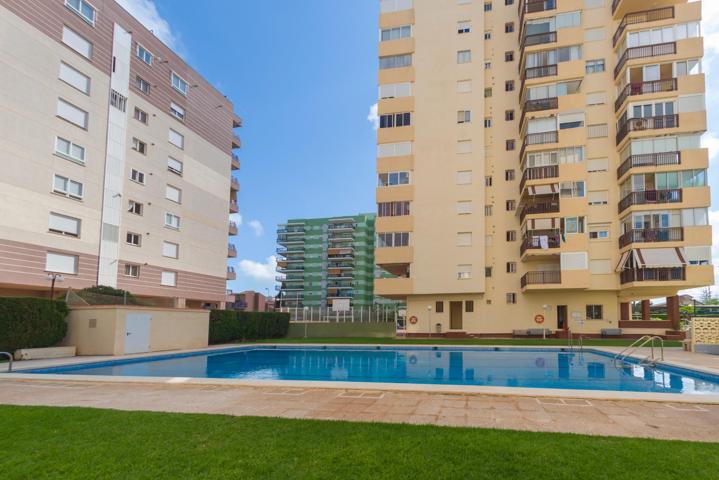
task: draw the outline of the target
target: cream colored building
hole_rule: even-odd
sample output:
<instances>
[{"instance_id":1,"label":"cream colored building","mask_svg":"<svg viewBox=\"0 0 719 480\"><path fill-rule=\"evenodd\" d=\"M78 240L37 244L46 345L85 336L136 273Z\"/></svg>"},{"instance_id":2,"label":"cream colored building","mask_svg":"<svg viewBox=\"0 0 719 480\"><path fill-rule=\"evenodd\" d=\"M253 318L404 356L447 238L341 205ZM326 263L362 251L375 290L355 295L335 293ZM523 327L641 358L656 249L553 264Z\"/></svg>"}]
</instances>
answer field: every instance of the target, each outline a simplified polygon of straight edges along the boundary
<instances>
[{"instance_id":1,"label":"cream colored building","mask_svg":"<svg viewBox=\"0 0 719 480\"><path fill-rule=\"evenodd\" d=\"M53 276L61 276L55 290L103 285L125 289L140 297L153 297L157 304L194 307L223 304L227 298L226 281L233 275L226 260L236 254L227 237L237 231L228 221L229 212L237 211L236 196L239 185L230 172L239 168L239 159L231 152L241 144L233 129L242 125L229 100L113 0L0 0L0 152L3 174L0 180L0 295L48 295Z\"/></svg>"},{"instance_id":2,"label":"cream colored building","mask_svg":"<svg viewBox=\"0 0 719 480\"><path fill-rule=\"evenodd\" d=\"M376 264L398 277L375 279L376 294L407 301L408 333L523 335L527 329L547 328L561 337L571 332L593 335L635 335L648 332L671 336L678 327L678 290L713 284L707 177L708 154L699 141L707 127L702 67L701 3L672 0L380 0L378 172L377 202L387 215L377 217ZM668 297L669 321L649 323L649 298ZM643 301L643 319L631 321L630 302Z\"/></svg>"}]
</instances>

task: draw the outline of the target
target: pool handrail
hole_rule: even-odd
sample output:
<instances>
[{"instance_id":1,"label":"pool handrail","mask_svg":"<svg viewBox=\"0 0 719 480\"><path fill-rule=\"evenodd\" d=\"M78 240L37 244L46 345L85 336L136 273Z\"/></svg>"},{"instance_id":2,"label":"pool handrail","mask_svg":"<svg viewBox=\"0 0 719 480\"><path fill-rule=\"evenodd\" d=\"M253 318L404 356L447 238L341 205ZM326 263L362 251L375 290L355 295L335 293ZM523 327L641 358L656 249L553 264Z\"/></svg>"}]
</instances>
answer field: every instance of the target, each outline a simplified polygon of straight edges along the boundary
<instances>
[{"instance_id":1,"label":"pool handrail","mask_svg":"<svg viewBox=\"0 0 719 480\"><path fill-rule=\"evenodd\" d=\"M661 360L664 361L664 340L662 337L654 335L644 335L636 340L614 357L613 362L616 368L618 361L625 362L626 358L633 354L637 350L645 346L649 343L651 347L651 355L643 359L640 363L640 365L656 363L656 358L654 352L655 341L659 340L659 344L661 351Z\"/></svg>"}]
</instances>

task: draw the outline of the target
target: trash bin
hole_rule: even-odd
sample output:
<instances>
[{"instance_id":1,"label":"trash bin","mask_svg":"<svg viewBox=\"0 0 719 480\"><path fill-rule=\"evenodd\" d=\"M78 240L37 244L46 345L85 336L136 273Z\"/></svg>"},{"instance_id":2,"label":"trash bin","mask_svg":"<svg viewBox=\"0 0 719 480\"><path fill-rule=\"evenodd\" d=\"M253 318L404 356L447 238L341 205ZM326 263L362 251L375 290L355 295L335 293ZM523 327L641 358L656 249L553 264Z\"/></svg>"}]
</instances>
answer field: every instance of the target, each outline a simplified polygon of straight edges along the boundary
<instances>
[{"instance_id":1,"label":"trash bin","mask_svg":"<svg viewBox=\"0 0 719 480\"><path fill-rule=\"evenodd\" d=\"M442 325L441 323L437 323L435 327L436 331L436 333L442 333Z\"/></svg>"}]
</instances>

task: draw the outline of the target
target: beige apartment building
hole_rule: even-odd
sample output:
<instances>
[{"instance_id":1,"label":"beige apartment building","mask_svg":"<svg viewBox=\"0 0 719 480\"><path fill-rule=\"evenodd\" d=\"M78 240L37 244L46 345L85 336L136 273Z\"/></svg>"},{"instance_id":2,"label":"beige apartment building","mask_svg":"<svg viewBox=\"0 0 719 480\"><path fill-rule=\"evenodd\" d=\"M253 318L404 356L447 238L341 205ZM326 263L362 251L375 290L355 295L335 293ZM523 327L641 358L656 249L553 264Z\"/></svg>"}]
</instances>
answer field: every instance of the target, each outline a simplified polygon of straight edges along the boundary
<instances>
[{"instance_id":1,"label":"beige apartment building","mask_svg":"<svg viewBox=\"0 0 719 480\"><path fill-rule=\"evenodd\" d=\"M239 159L231 152L241 144L233 129L242 125L229 100L113 0L0 0L0 152L3 174L0 183L0 295L47 295L54 277L56 290L104 285L125 289L140 297L154 298L156 303L181 307L222 306L228 298L225 281L233 275L227 259L237 254L227 238L237 231L229 221L229 212L237 212L236 195L239 187L230 172L239 168Z\"/></svg>"},{"instance_id":2,"label":"beige apartment building","mask_svg":"<svg viewBox=\"0 0 719 480\"><path fill-rule=\"evenodd\" d=\"M484 335L525 335L529 329L547 329L555 335L638 335L646 332L675 337L679 318L678 290L713 284L711 259L710 194L707 182L708 153L699 140L707 128L702 67L701 2L668 0L380 0L378 172L377 265L397 277L375 279L375 293L407 302L407 334ZM667 298L668 320L649 322L649 299ZM642 301L641 319L631 317L630 302Z\"/></svg>"}]
</instances>

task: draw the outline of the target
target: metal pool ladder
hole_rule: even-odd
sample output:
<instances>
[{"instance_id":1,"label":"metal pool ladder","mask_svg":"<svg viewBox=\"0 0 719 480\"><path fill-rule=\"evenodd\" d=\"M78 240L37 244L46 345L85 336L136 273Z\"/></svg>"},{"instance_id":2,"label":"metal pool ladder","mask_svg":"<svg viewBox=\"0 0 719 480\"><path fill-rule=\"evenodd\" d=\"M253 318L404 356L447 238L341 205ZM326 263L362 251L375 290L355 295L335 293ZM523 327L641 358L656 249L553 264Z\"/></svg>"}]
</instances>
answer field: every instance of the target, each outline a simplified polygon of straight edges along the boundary
<instances>
[{"instance_id":1,"label":"metal pool ladder","mask_svg":"<svg viewBox=\"0 0 719 480\"><path fill-rule=\"evenodd\" d=\"M7 372L9 373L12 372L13 361L13 357L11 353L7 352L0 352L0 355L4 355L7 356L9 361L8 368Z\"/></svg>"},{"instance_id":2,"label":"metal pool ladder","mask_svg":"<svg viewBox=\"0 0 719 480\"><path fill-rule=\"evenodd\" d=\"M574 339L571 330L568 333L568 346L570 350L570 351L574 351L575 345ZM583 353L583 335L582 337L581 335L577 337L577 341L576 343L579 349L579 353Z\"/></svg>"},{"instance_id":3,"label":"metal pool ladder","mask_svg":"<svg viewBox=\"0 0 719 480\"><path fill-rule=\"evenodd\" d=\"M660 356L659 360L664 361L664 341L662 337L649 335L645 335L634 341L631 345L627 347L614 357L613 361L615 368L626 363L626 359L634 353L640 348L645 347L648 343L651 347L651 354L640 361L639 365L654 365L658 360L655 355L655 342L658 342L660 352Z\"/></svg>"}]
</instances>

